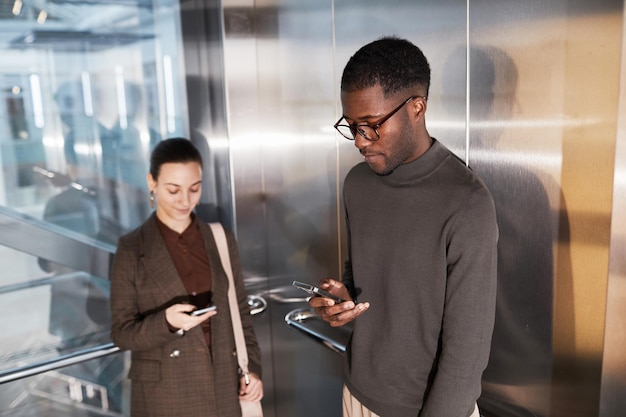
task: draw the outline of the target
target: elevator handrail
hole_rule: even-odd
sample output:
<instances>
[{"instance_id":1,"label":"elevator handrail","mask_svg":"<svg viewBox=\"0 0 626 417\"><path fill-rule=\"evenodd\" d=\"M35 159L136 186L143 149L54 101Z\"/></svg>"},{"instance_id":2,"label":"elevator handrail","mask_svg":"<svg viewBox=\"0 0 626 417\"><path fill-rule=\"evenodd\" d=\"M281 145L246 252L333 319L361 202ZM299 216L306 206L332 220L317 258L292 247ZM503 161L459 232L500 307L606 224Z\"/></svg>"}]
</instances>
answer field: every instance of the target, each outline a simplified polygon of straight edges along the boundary
<instances>
[{"instance_id":1,"label":"elevator handrail","mask_svg":"<svg viewBox=\"0 0 626 417\"><path fill-rule=\"evenodd\" d=\"M306 322L312 320L321 321L321 318L313 311L309 308L301 308L289 312L285 317L286 324L290 326L321 343L335 352L343 354L346 349L348 334L352 331L349 325L342 328L323 327L326 331L320 331L308 326ZM330 334L333 332L339 332L336 334Z\"/></svg>"},{"instance_id":2,"label":"elevator handrail","mask_svg":"<svg viewBox=\"0 0 626 417\"><path fill-rule=\"evenodd\" d=\"M106 344L87 349L80 350L69 354L59 356L55 358L24 366L15 368L0 372L0 384L3 384L42 373L66 367L101 357L107 356L119 352L120 348L111 343Z\"/></svg>"}]
</instances>

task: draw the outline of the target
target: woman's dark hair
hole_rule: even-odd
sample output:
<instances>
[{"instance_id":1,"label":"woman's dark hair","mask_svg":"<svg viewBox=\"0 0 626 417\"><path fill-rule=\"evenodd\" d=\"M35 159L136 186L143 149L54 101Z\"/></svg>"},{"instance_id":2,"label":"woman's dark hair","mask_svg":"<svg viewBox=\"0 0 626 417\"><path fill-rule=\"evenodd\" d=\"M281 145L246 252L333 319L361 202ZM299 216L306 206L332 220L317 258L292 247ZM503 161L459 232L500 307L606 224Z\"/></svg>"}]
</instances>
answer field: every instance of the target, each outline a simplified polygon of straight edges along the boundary
<instances>
[{"instance_id":1,"label":"woman's dark hair","mask_svg":"<svg viewBox=\"0 0 626 417\"><path fill-rule=\"evenodd\" d=\"M157 179L162 165L168 163L180 163L197 162L202 168L202 158L198 150L189 139L181 138L169 138L158 143L152 151L150 159L150 173L155 180Z\"/></svg>"},{"instance_id":2,"label":"woman's dark hair","mask_svg":"<svg viewBox=\"0 0 626 417\"><path fill-rule=\"evenodd\" d=\"M344 69L341 81L341 91L352 92L379 85L382 87L384 95L388 97L399 91L419 86L426 90L421 93L427 97L430 84L430 66L425 56L419 48L407 40L395 37L383 37L360 48L349 60Z\"/></svg>"}]
</instances>

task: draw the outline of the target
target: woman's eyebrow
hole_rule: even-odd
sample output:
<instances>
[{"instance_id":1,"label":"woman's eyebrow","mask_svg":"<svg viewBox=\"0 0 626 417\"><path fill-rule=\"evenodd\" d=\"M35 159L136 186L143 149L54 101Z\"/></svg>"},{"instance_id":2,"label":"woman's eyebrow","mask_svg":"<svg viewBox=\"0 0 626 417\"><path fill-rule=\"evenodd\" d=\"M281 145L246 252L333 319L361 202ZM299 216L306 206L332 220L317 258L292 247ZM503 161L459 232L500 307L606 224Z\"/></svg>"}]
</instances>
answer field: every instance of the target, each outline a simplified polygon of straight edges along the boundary
<instances>
[{"instance_id":1,"label":"woman's eyebrow","mask_svg":"<svg viewBox=\"0 0 626 417\"><path fill-rule=\"evenodd\" d=\"M166 186L169 186L182 187L181 185L174 183L165 183ZM200 180L190 185L190 186L194 186L202 183L202 181Z\"/></svg>"}]
</instances>

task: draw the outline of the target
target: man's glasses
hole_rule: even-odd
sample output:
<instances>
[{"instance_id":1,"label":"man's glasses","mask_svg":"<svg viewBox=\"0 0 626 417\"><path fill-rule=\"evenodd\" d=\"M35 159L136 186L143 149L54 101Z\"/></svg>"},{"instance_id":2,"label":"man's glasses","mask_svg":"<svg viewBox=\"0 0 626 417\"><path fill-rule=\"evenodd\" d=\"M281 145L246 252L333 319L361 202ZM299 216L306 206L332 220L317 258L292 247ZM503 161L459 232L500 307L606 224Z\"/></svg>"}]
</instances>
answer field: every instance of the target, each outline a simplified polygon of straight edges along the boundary
<instances>
[{"instance_id":1,"label":"man's glasses","mask_svg":"<svg viewBox=\"0 0 626 417\"><path fill-rule=\"evenodd\" d=\"M378 131L381 125L389 119L401 109L405 105L417 97L426 99L426 96L411 96L389 113L374 123L363 123L359 124L355 123L350 124L339 124L343 120L347 123L347 122L343 116L335 123L334 128L344 137L349 140L355 140L357 133L361 135L364 138L370 141L377 141L380 137Z\"/></svg>"}]
</instances>

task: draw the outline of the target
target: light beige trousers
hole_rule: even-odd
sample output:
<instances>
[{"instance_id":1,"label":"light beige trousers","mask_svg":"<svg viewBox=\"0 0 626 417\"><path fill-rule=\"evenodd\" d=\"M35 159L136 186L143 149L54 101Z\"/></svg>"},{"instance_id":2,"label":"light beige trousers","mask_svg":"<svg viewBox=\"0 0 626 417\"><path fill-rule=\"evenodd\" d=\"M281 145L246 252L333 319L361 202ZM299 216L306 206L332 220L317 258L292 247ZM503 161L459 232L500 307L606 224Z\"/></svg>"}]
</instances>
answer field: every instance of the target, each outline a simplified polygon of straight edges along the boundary
<instances>
[{"instance_id":1,"label":"light beige trousers","mask_svg":"<svg viewBox=\"0 0 626 417\"><path fill-rule=\"evenodd\" d=\"M344 384L343 389L343 394L342 398L343 408L343 417L380 417L364 406L349 392L348 388ZM470 417L480 417L477 405L475 405L474 411Z\"/></svg>"}]
</instances>

